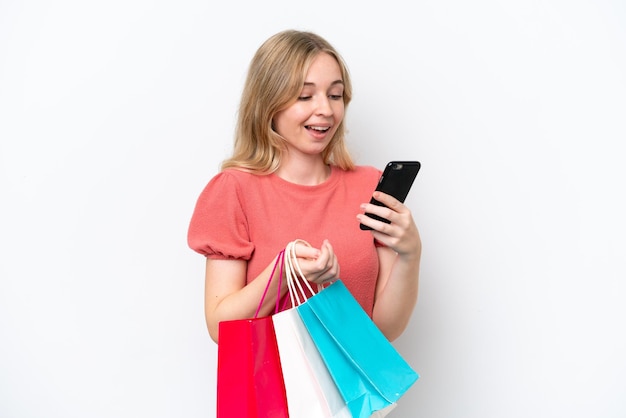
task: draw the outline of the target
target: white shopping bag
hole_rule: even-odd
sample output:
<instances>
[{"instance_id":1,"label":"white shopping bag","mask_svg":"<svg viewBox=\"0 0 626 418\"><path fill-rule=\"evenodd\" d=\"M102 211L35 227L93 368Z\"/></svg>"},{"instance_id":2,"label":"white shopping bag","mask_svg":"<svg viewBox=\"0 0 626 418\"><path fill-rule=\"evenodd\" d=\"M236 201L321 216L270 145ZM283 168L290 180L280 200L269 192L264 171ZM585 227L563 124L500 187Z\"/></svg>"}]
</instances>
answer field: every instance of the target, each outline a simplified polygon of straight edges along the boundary
<instances>
[{"instance_id":1,"label":"white shopping bag","mask_svg":"<svg viewBox=\"0 0 626 418\"><path fill-rule=\"evenodd\" d=\"M303 418L352 418L352 414L340 393L306 327L302 321L296 307L306 302L307 298L305 288L312 294L313 290L302 274L298 264L294 265L296 259L295 252L295 246L297 242L308 244L304 241L298 240L288 244L285 250L283 259L286 280L288 285L292 308L275 314L272 317L282 370L286 393L289 416Z\"/></svg>"},{"instance_id":2,"label":"white shopping bag","mask_svg":"<svg viewBox=\"0 0 626 418\"><path fill-rule=\"evenodd\" d=\"M306 328L302 322L296 309L290 309L273 315L273 320L287 397L287 403L290 416L301 418L352 418L351 413L338 390Z\"/></svg>"}]
</instances>

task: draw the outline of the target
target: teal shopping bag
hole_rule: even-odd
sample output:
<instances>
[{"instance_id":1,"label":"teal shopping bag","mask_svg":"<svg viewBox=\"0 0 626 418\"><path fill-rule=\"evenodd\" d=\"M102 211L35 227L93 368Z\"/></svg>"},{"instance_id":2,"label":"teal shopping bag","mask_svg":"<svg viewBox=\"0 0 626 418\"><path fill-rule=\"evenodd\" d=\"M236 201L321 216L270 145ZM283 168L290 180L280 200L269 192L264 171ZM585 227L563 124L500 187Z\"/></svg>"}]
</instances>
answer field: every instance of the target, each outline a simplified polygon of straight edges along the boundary
<instances>
[{"instance_id":1,"label":"teal shopping bag","mask_svg":"<svg viewBox=\"0 0 626 418\"><path fill-rule=\"evenodd\" d=\"M299 314L321 355L341 394L355 418L366 418L386 415L385 411L392 409L401 396L415 383L419 376L401 356L372 321L341 281L337 281L309 299L297 308Z\"/></svg>"}]
</instances>

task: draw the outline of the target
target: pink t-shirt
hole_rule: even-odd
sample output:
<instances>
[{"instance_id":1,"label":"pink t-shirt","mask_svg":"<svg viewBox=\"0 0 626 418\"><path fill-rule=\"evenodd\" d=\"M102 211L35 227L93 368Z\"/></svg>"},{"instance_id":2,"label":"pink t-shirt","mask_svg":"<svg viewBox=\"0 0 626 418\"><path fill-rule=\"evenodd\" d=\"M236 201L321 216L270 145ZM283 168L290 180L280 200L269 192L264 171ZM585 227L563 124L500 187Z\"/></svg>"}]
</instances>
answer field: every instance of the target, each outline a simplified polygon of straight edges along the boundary
<instances>
[{"instance_id":1,"label":"pink t-shirt","mask_svg":"<svg viewBox=\"0 0 626 418\"><path fill-rule=\"evenodd\" d=\"M247 282L251 281L263 271L288 242L298 239L305 240L318 249L324 239L328 239L337 256L340 267L340 278L367 313L371 316L379 264L374 240L370 232L360 230L356 216L360 211L360 204L368 202L381 174L381 170L368 166L357 166L354 170L346 171L332 166L331 176L323 183L315 186L304 186L288 182L275 175L257 175L234 169L227 169L213 177L198 198L188 230L188 245L194 250L212 259L238 259L247 261Z\"/></svg>"}]
</instances>

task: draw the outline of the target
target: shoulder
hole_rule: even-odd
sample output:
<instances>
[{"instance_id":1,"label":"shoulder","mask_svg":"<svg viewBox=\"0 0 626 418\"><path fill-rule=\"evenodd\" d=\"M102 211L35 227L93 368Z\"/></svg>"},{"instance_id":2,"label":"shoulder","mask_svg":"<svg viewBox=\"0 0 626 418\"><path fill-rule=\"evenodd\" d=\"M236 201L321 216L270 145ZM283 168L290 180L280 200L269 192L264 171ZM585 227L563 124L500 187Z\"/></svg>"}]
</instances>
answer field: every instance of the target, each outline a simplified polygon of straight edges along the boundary
<instances>
[{"instance_id":1,"label":"shoulder","mask_svg":"<svg viewBox=\"0 0 626 418\"><path fill-rule=\"evenodd\" d=\"M210 190L215 189L225 189L235 191L255 184L267 176L252 173L237 169L233 169L229 168L219 172L208 182L206 189Z\"/></svg>"},{"instance_id":2,"label":"shoulder","mask_svg":"<svg viewBox=\"0 0 626 418\"><path fill-rule=\"evenodd\" d=\"M354 171L361 174L362 175L379 176L382 172L381 170L373 166L365 165L359 165L361 166L356 166L353 171Z\"/></svg>"},{"instance_id":3,"label":"shoulder","mask_svg":"<svg viewBox=\"0 0 626 418\"><path fill-rule=\"evenodd\" d=\"M253 181L260 178L265 177L265 176L261 174L257 174L250 172L234 168L228 168L223 170L214 176L213 180L225 181L238 182L246 182Z\"/></svg>"},{"instance_id":4,"label":"shoulder","mask_svg":"<svg viewBox=\"0 0 626 418\"><path fill-rule=\"evenodd\" d=\"M382 173L382 171L375 167L367 165L359 165L350 170L344 170L337 168L335 168L340 176L346 181L361 182L366 184L370 184L373 182L378 182L379 177Z\"/></svg>"}]
</instances>

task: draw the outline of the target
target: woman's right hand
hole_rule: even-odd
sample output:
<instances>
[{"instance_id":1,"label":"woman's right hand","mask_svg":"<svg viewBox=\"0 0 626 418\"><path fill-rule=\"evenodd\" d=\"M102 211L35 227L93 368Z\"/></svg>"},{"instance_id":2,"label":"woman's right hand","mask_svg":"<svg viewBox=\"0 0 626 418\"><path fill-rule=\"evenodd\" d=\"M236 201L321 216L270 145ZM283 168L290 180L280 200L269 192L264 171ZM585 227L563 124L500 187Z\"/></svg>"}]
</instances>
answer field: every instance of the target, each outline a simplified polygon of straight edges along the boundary
<instances>
[{"instance_id":1,"label":"woman's right hand","mask_svg":"<svg viewBox=\"0 0 626 418\"><path fill-rule=\"evenodd\" d=\"M340 269L338 261L333 249L328 240L324 240L319 249L310 246L303 242L297 242L295 245L296 261L299 265L305 277L309 282L317 284L322 284L339 278Z\"/></svg>"}]
</instances>

